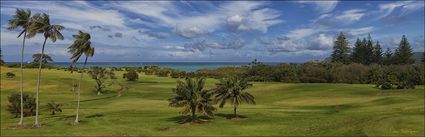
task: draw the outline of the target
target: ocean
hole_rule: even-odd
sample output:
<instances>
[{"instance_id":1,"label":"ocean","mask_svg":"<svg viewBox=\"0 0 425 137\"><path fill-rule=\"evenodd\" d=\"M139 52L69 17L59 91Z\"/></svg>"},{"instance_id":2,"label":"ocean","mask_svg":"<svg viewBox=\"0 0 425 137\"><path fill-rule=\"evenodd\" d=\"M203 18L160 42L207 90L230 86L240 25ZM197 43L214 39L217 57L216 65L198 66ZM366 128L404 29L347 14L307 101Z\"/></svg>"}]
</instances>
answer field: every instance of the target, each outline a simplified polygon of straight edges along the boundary
<instances>
[{"instance_id":1,"label":"ocean","mask_svg":"<svg viewBox=\"0 0 425 137\"><path fill-rule=\"evenodd\" d=\"M215 69L220 67L233 66L240 66L247 65L250 63L248 62L88 62L87 67L99 66L100 67L135 67L152 66L156 66L172 68L174 69L188 71L194 71L202 69ZM53 62L48 64L54 65L60 67L69 67L70 63L68 62ZM267 62L269 63L264 63L267 64L279 64L276 62ZM78 67L82 67L83 63L78 63L77 65ZM17 62L12 62L15 63L19 63Z\"/></svg>"}]
</instances>

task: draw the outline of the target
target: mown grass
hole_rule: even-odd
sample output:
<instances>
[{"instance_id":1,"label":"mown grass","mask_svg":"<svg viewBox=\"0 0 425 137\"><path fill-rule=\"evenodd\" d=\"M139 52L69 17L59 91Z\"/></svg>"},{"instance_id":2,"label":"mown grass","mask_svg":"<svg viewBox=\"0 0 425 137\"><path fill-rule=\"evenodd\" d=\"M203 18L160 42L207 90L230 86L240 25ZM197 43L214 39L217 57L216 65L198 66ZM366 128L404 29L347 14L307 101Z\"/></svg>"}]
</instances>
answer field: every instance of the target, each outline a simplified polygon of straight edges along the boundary
<instances>
[{"instance_id":1,"label":"mown grass","mask_svg":"<svg viewBox=\"0 0 425 137\"><path fill-rule=\"evenodd\" d=\"M187 118L179 113L179 108L169 108L167 99L174 95L171 90L176 84L176 79L144 75L140 75L140 80L136 82L127 82L121 78L123 72L116 72L119 82L128 85L129 89L120 97L115 97L118 86L108 87L105 94L98 96L94 90L94 82L86 74L82 85L81 119L82 125L74 126L70 124L75 118L76 94L71 91L72 76L68 71L43 69L42 83L40 95L41 106L52 100L64 104L62 113L53 116L42 109L40 120L44 127L39 129L20 129L15 127L19 120L6 111L7 105L7 96L14 92L19 92L19 74L17 69L1 67L1 136L123 136L232 136L293 136L306 135L329 136L424 136L424 86L418 86L413 90L393 90L383 91L376 88L372 85L360 84L323 84L255 83L248 91L256 97L257 105L241 105L237 113L247 118L232 120L227 120L226 115L231 114L233 110L229 107L219 109L214 118L203 124L177 124L179 120ZM35 94L36 76L36 69L25 69L25 92ZM34 117L25 117L25 125L31 126L34 121ZM9 79L4 76L5 72L15 72L17 77ZM207 88L213 87L217 80L213 79L207 79ZM75 78L79 77L74 73Z\"/></svg>"}]
</instances>

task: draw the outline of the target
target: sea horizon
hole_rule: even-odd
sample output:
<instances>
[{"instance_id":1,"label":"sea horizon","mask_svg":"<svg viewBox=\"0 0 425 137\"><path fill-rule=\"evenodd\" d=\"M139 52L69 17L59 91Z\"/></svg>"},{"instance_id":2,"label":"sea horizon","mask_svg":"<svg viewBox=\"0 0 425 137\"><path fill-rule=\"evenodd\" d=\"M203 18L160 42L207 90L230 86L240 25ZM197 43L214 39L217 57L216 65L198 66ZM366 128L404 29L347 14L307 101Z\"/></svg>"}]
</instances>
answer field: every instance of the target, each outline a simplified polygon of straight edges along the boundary
<instances>
[{"instance_id":1,"label":"sea horizon","mask_svg":"<svg viewBox=\"0 0 425 137\"><path fill-rule=\"evenodd\" d=\"M165 67L174 69L178 70L189 71L194 71L204 69L216 69L222 67L242 66L247 65L252 62L217 62L207 61L203 62L199 61L193 62L180 62L182 61L168 62L163 61L161 62L87 62L86 68L97 66L100 67L135 67L154 66ZM51 62L48 64L63 68L68 67L69 67L71 63L69 62ZM263 62L261 63L272 65L283 63L286 63L284 62ZM85 63L81 62L77 62L77 67L81 67ZM21 62L6 62L6 64L18 64ZM31 62L29 62L24 63L27 64Z\"/></svg>"}]
</instances>

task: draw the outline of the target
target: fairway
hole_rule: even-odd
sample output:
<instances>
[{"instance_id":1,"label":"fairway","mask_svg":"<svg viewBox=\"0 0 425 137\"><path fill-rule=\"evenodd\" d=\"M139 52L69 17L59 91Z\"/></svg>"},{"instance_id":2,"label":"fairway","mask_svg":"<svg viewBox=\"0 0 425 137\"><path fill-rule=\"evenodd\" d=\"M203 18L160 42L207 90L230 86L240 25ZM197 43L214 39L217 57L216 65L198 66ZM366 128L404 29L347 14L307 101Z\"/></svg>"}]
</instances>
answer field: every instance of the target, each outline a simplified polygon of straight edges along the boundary
<instances>
[{"instance_id":1,"label":"fairway","mask_svg":"<svg viewBox=\"0 0 425 137\"><path fill-rule=\"evenodd\" d=\"M135 82L125 81L122 77L123 71L115 71L119 83L125 84L130 88L120 97L116 97L116 92L120 87L116 85L106 88L106 93L102 95L96 95L94 88L95 82L86 73L82 83L80 116L82 124L75 127L71 124L75 118L76 94L71 91L72 77L77 78L78 74L71 75L69 71L43 69L40 94L41 112L40 121L44 126L38 129L20 129L15 127L19 120L6 111L8 103L7 97L13 93L19 93L19 68L1 68L1 136L41 136L45 135L54 136L187 136L298 136L306 135L325 136L424 136L424 85L418 86L413 90L380 90L373 85L363 84L314 84L292 83L255 83L247 91L255 96L257 104L253 105L242 104L237 113L247 118L228 120L225 116L232 113L232 108L228 105L216 112L214 118L203 124L181 124L176 122L185 117L179 113L180 108L173 108L168 106L168 99L174 95L170 88L175 88L177 79L147 75L139 73L139 80ZM35 95L37 69L24 69L24 92ZM63 112L52 115L43 108L46 103L52 101L63 104ZM211 88L219 81L215 79L207 79L206 87ZM30 126L34 123L34 117L25 117L24 124ZM16 78L6 78L5 73L12 72L16 74Z\"/></svg>"}]
</instances>

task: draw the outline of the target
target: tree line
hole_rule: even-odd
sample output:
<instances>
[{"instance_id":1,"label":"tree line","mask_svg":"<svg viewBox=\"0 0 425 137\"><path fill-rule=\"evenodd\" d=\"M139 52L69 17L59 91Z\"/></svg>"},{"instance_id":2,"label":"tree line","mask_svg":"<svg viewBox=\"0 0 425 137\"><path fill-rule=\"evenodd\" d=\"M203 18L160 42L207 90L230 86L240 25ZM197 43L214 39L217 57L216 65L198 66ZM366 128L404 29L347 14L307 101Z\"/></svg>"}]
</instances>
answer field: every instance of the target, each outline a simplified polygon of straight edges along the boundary
<instances>
[{"instance_id":1,"label":"tree line","mask_svg":"<svg viewBox=\"0 0 425 137\"><path fill-rule=\"evenodd\" d=\"M413 55L412 49L405 35L403 35L401 39L397 49L393 52L388 47L384 54L379 41L373 42L371 35L369 34L367 38L362 38L364 39L357 38L356 42L354 43L354 47L351 49L348 41L343 33L341 32L334 43L333 50L331 57L331 62L337 62L345 64L356 63L367 65L373 64L394 65L413 64L415 61Z\"/></svg>"}]
</instances>

